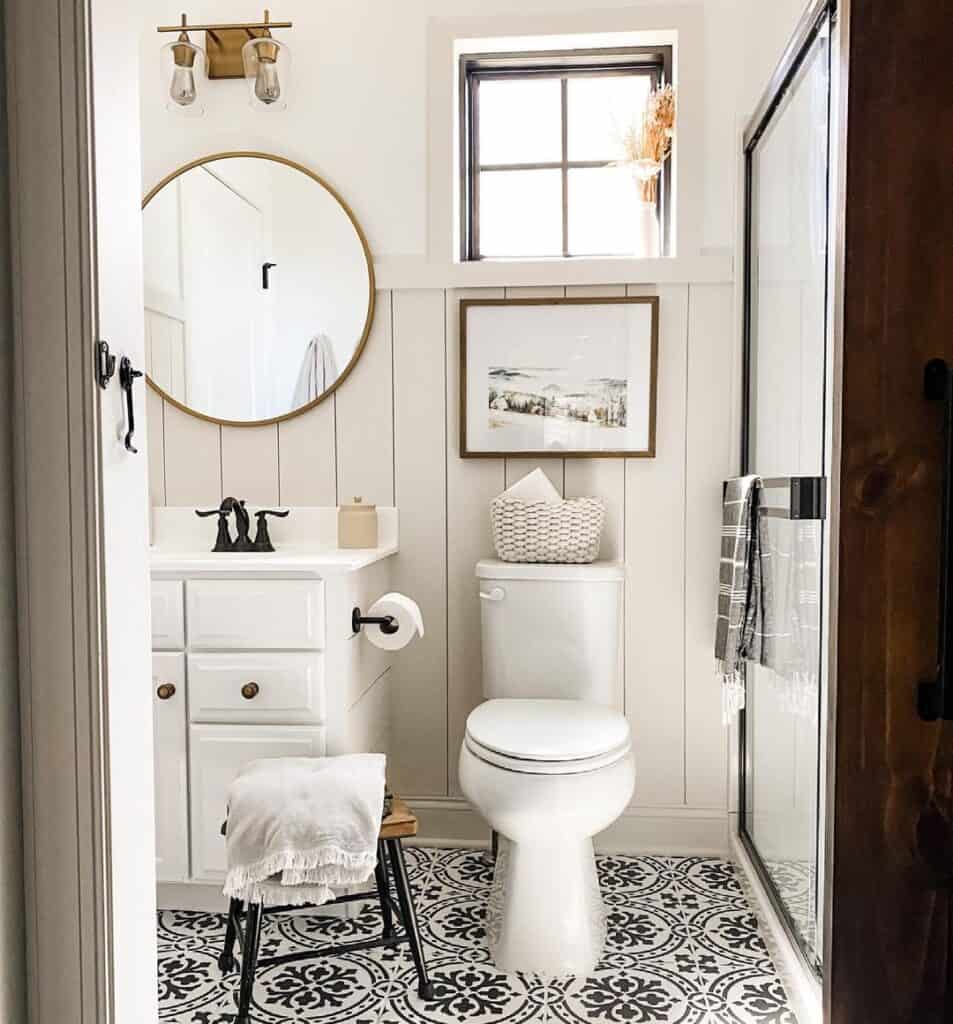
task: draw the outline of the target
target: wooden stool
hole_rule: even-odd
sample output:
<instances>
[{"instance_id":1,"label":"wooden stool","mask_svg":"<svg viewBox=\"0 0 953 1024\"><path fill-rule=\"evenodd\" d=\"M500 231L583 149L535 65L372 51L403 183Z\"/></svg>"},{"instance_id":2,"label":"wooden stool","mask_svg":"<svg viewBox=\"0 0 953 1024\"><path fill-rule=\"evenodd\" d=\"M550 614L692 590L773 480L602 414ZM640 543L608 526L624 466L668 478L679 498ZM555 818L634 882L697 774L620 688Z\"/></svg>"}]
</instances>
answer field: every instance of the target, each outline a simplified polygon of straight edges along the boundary
<instances>
[{"instance_id":1,"label":"wooden stool","mask_svg":"<svg viewBox=\"0 0 953 1024\"><path fill-rule=\"evenodd\" d=\"M399 797L393 796L390 812L382 821L378 842L378 855L375 870L376 892L368 891L341 896L324 906L377 898L381 909L382 929L380 938L342 943L265 958L258 958L263 915L303 908L289 905L265 908L262 903L250 903L246 911L243 900L230 900L224 947L218 962L223 973L230 973L238 966L233 951L237 939L241 953L241 976L236 1024L250 1024L249 1010L251 1006L256 968L374 948L392 947L405 942L409 944L418 979L418 995L427 1001L434 998L433 986L428 977L401 840L417 834L417 818ZM391 878L397 898L396 902L391 894ZM394 929L395 915L401 931Z\"/></svg>"}]
</instances>

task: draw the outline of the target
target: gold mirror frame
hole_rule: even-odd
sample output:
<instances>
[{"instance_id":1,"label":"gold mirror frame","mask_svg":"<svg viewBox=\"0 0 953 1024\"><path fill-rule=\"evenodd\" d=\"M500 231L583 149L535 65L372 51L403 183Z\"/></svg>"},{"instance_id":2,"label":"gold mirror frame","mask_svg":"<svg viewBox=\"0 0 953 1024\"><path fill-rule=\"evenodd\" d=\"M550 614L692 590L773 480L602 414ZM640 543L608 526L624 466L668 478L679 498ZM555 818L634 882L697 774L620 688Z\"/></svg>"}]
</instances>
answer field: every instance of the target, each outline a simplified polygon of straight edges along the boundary
<instances>
[{"instance_id":1,"label":"gold mirror frame","mask_svg":"<svg viewBox=\"0 0 953 1024\"><path fill-rule=\"evenodd\" d=\"M282 415L262 420L228 420L197 411L169 395L147 374L146 379L150 387L167 402L187 414L203 420L225 426L244 427L266 426L286 421L309 411L331 396L350 374L359 359L368 340L375 312L376 290L373 262L366 237L351 208L336 189L320 176L303 165L284 157L259 151L227 151L199 158L181 166L161 180L147 192L141 203L141 211L169 183L194 168L221 160L233 158L250 158L268 160L287 166L304 174L326 190L339 204L354 228L362 247L367 267L369 291L367 313L363 330L353 355L331 386L314 400Z\"/></svg>"}]
</instances>

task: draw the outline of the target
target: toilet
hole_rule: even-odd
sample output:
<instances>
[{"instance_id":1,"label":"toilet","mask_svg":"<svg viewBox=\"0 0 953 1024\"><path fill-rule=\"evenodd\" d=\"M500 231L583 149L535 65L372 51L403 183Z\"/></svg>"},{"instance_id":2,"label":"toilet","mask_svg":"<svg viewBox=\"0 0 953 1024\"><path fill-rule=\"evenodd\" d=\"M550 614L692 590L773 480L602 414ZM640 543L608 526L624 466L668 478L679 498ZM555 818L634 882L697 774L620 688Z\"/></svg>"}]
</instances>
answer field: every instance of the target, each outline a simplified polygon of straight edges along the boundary
<instances>
[{"instance_id":1,"label":"toilet","mask_svg":"<svg viewBox=\"0 0 953 1024\"><path fill-rule=\"evenodd\" d=\"M616 563L600 562L584 565L523 564L487 559L477 563L482 630L484 702L470 714L460 754L459 775L464 795L501 838L486 922L490 950L499 969L557 976L591 974L601 954L605 936L605 913L595 867L592 837L620 816L634 792L635 766L628 721L616 707L621 695L620 630L624 569Z\"/></svg>"}]
</instances>

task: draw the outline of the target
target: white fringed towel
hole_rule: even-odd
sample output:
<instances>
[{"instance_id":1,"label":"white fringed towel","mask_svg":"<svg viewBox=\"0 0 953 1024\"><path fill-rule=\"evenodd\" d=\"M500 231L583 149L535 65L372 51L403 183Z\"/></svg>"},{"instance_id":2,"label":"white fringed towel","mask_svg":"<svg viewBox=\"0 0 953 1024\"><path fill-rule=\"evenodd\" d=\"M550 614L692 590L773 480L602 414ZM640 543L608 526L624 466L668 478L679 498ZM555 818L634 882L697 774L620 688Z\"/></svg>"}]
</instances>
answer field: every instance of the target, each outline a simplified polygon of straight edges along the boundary
<instances>
[{"instance_id":1,"label":"white fringed towel","mask_svg":"<svg viewBox=\"0 0 953 1024\"><path fill-rule=\"evenodd\" d=\"M227 897L268 904L321 904L334 899L340 889L365 882L374 871L385 790L385 756L381 754L356 754L319 758L270 758L250 762L230 786L226 835L227 871L224 892Z\"/></svg>"}]
</instances>

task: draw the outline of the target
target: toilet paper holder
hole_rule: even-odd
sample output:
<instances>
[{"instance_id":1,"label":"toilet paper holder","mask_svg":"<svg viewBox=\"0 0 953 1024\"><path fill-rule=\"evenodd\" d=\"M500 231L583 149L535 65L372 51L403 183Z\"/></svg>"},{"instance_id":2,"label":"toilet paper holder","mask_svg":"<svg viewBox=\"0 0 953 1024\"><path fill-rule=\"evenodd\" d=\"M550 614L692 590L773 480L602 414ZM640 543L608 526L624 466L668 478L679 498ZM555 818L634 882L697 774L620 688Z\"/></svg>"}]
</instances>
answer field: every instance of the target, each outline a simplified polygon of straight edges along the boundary
<instances>
[{"instance_id":1,"label":"toilet paper holder","mask_svg":"<svg viewBox=\"0 0 953 1024\"><path fill-rule=\"evenodd\" d=\"M376 616L365 617L361 615L361 609L358 607L354 607L352 613L352 617L351 621L353 633L359 633L364 625L376 625L380 627L382 633L389 635L396 634L399 630L399 626L394 617L389 615L383 616Z\"/></svg>"}]
</instances>

